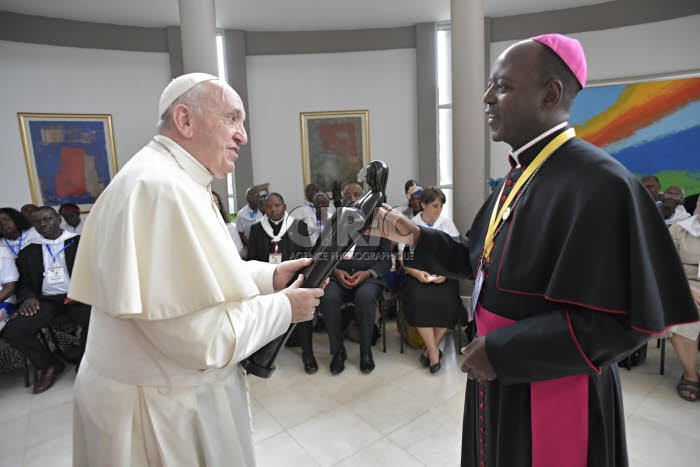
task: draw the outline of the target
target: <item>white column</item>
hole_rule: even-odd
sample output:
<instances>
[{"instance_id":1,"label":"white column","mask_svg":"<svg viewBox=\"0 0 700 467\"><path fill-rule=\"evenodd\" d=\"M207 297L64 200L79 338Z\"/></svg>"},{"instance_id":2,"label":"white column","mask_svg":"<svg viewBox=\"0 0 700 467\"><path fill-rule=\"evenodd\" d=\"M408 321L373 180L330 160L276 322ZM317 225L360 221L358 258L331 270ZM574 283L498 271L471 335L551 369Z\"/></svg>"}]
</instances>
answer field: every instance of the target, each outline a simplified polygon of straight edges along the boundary
<instances>
[{"instance_id":1,"label":"white column","mask_svg":"<svg viewBox=\"0 0 700 467\"><path fill-rule=\"evenodd\" d=\"M453 220L461 233L466 232L471 226L472 220L486 198L487 190L485 123L484 105L482 99L485 88L485 45L483 0L451 0L452 42L452 91L453 113L453 181L454 193Z\"/></svg>"},{"instance_id":2,"label":"white column","mask_svg":"<svg viewBox=\"0 0 700 467\"><path fill-rule=\"evenodd\" d=\"M215 0L179 0L180 26L184 71L185 73L198 72L204 72L218 76L216 49L216 27Z\"/></svg>"},{"instance_id":3,"label":"white column","mask_svg":"<svg viewBox=\"0 0 700 467\"><path fill-rule=\"evenodd\" d=\"M216 25L215 0L179 0L180 28L184 73L203 72L218 76L217 54L216 47ZM227 179L214 179L212 183L212 189L218 193L225 209L228 209L228 190Z\"/></svg>"}]
</instances>

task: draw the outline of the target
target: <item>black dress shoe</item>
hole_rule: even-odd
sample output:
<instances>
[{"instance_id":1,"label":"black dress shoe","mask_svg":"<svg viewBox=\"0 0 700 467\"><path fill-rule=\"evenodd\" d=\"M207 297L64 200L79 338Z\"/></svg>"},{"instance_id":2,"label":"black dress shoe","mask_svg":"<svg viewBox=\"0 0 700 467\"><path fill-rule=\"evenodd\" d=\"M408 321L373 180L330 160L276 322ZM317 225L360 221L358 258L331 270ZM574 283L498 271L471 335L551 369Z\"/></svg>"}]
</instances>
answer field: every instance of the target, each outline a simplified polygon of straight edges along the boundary
<instances>
[{"instance_id":1,"label":"black dress shoe","mask_svg":"<svg viewBox=\"0 0 700 467\"><path fill-rule=\"evenodd\" d=\"M316 360L313 354L306 353L302 353L302 360L304 367L305 372L308 374L312 374L316 373L318 369L318 365Z\"/></svg>"},{"instance_id":2,"label":"black dress shoe","mask_svg":"<svg viewBox=\"0 0 700 467\"><path fill-rule=\"evenodd\" d=\"M441 368L441 364L439 360L436 364L432 365L430 365L429 369L431 374L437 373Z\"/></svg>"},{"instance_id":3,"label":"black dress shoe","mask_svg":"<svg viewBox=\"0 0 700 467\"><path fill-rule=\"evenodd\" d=\"M334 354L332 360L330 364L330 370L332 375L336 375L344 371L345 367L344 362L346 358L346 353L344 347L342 350Z\"/></svg>"},{"instance_id":4,"label":"black dress shoe","mask_svg":"<svg viewBox=\"0 0 700 467\"><path fill-rule=\"evenodd\" d=\"M361 355L360 366L362 373L367 374L372 372L375 368L375 364L373 360L371 352Z\"/></svg>"},{"instance_id":5,"label":"black dress shoe","mask_svg":"<svg viewBox=\"0 0 700 467\"><path fill-rule=\"evenodd\" d=\"M58 363L51 365L44 370L43 370L41 378L36 382L33 388L33 394L38 394L43 392L49 389L55 382L58 376L65 368L65 364L59 360Z\"/></svg>"}]
</instances>

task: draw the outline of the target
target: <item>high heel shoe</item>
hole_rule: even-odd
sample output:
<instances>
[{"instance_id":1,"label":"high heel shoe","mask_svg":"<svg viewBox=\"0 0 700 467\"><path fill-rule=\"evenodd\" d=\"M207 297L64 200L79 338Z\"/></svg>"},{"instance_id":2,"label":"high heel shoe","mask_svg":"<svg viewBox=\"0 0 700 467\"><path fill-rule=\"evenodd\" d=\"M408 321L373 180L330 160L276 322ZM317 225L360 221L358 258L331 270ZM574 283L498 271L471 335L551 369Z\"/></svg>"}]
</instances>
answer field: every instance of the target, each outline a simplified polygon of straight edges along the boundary
<instances>
[{"instance_id":1,"label":"high heel shoe","mask_svg":"<svg viewBox=\"0 0 700 467\"><path fill-rule=\"evenodd\" d=\"M423 353L422 352L419 358L419 362L425 367L429 367L430 366L430 362L429 357ZM441 350L439 350L439 360L441 360L443 356L443 354Z\"/></svg>"}]
</instances>

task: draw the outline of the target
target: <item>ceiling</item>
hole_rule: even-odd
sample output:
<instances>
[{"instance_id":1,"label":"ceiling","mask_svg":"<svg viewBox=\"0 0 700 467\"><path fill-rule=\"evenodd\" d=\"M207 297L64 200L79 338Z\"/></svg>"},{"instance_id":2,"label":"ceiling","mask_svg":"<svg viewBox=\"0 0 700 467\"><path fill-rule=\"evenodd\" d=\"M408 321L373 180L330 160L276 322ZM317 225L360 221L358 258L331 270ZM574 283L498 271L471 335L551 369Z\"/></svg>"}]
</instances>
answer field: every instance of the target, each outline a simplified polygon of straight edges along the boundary
<instances>
[{"instance_id":1,"label":"ceiling","mask_svg":"<svg viewBox=\"0 0 700 467\"><path fill-rule=\"evenodd\" d=\"M405 26L423 22L437 22L450 20L450 0L215 0L218 27L230 29L282 31L379 28ZM179 25L178 0L0 0L0 10L18 13L84 21L136 26L161 27ZM611 0L484 0L485 16L496 17L569 8L607 2Z\"/></svg>"}]
</instances>

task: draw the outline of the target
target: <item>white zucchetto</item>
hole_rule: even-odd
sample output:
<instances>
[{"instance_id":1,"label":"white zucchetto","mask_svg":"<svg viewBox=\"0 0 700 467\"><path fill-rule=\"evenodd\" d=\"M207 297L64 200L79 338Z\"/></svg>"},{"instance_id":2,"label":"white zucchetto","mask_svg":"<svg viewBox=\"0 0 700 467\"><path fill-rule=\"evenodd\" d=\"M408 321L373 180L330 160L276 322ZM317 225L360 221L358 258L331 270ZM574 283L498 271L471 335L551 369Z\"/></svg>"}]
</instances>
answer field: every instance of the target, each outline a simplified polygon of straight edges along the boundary
<instances>
[{"instance_id":1,"label":"white zucchetto","mask_svg":"<svg viewBox=\"0 0 700 467\"><path fill-rule=\"evenodd\" d=\"M219 80L219 78L211 74L196 72L182 75L172 80L164 90L161 95L159 103L159 116L162 117L163 115L173 103L176 100L195 85L205 81Z\"/></svg>"}]
</instances>

